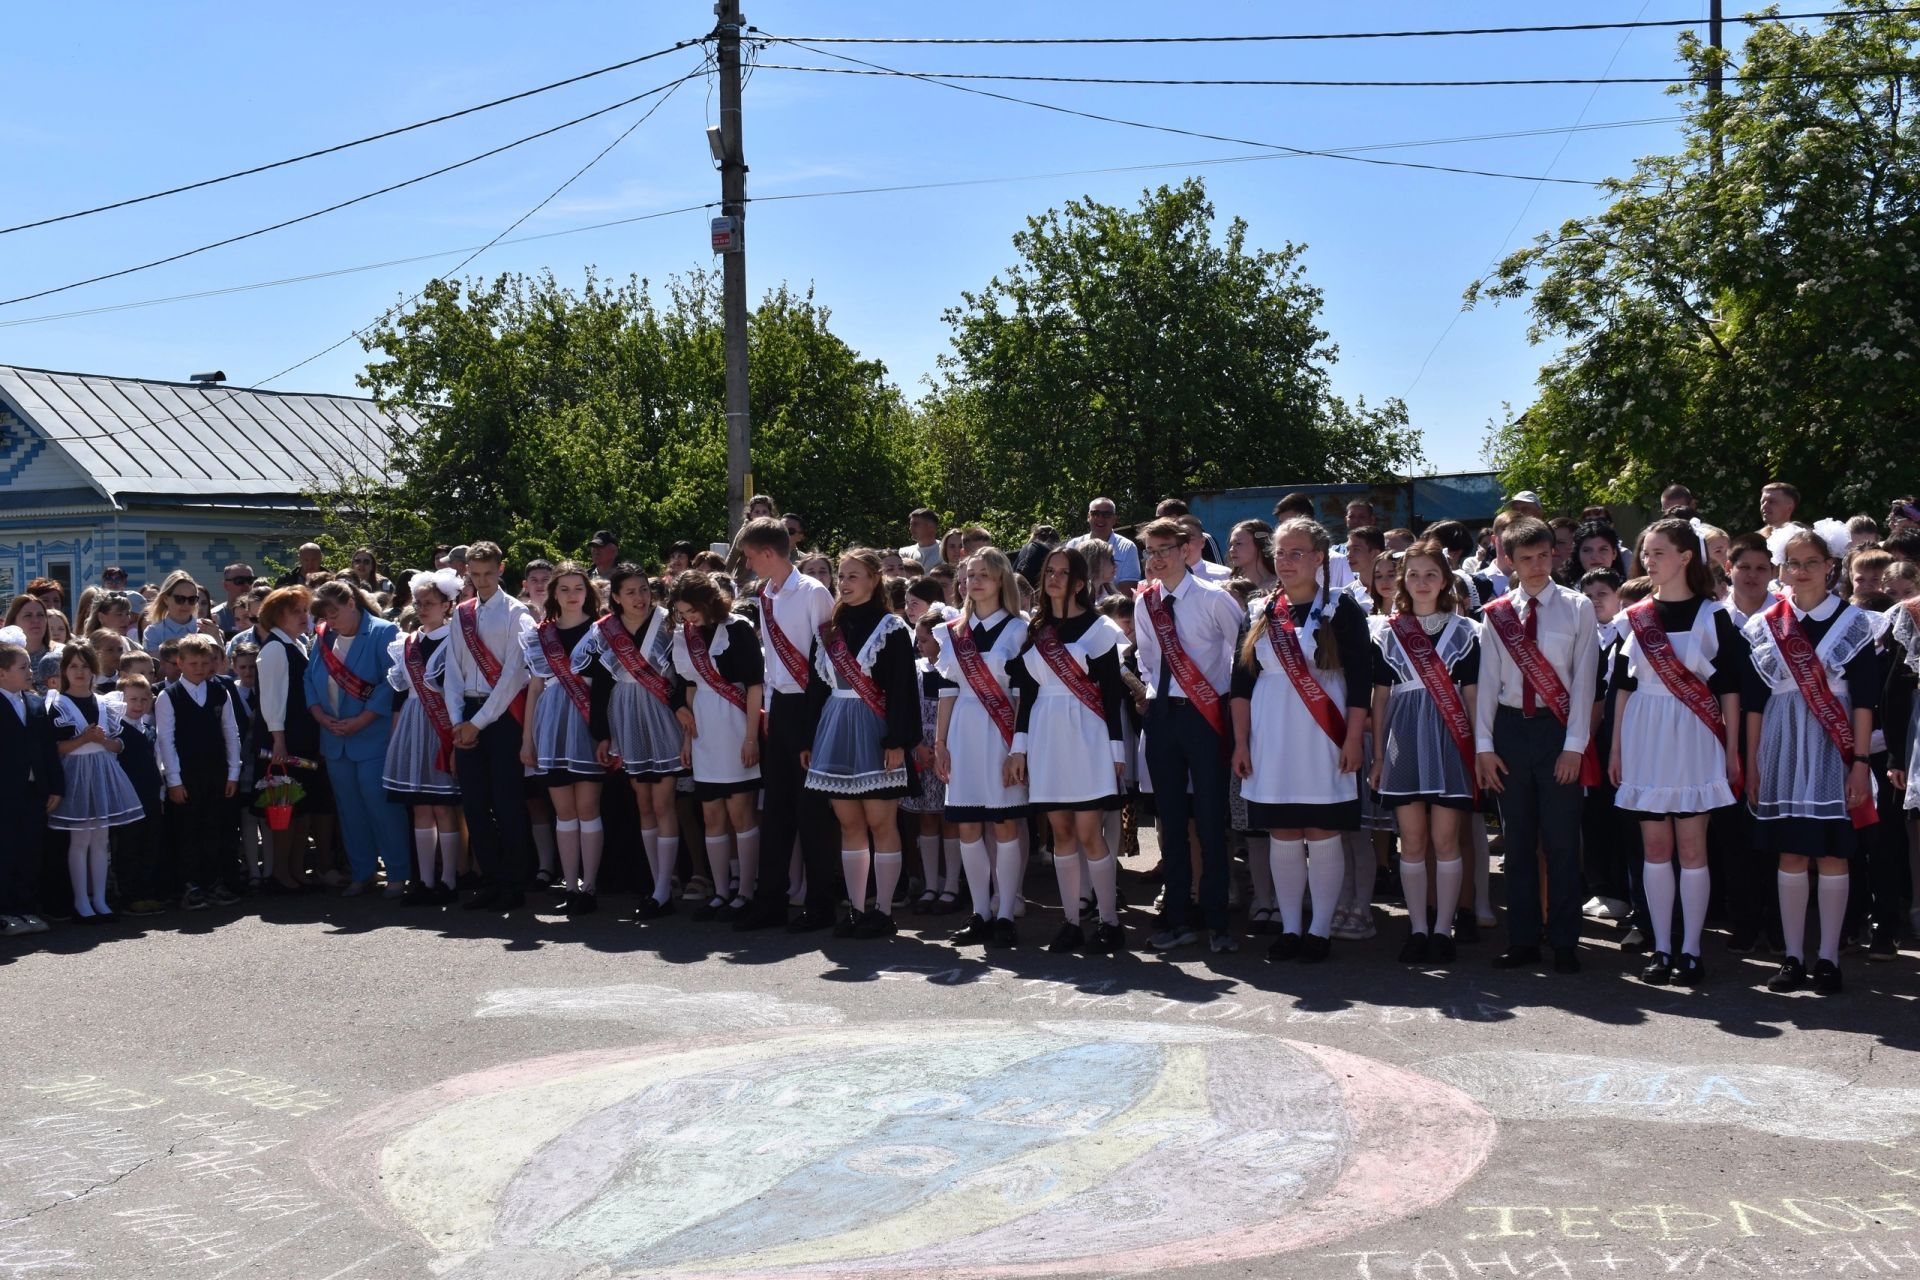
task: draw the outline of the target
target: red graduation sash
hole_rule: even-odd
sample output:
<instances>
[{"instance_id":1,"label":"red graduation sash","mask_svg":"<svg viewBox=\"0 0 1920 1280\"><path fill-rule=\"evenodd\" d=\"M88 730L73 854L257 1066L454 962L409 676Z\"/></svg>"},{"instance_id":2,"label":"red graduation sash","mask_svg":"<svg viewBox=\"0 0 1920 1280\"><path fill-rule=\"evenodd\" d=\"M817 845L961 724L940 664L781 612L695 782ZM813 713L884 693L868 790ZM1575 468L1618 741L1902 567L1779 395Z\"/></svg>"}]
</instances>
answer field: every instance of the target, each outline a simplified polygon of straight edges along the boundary
<instances>
[{"instance_id":1,"label":"red graduation sash","mask_svg":"<svg viewBox=\"0 0 1920 1280\"><path fill-rule=\"evenodd\" d=\"M451 772L453 765L452 725L444 697L440 692L432 688L426 677L426 659L422 652L423 644L422 636L417 632L407 636L403 645L403 657L411 686L439 742L434 761L435 768L443 772Z\"/></svg>"},{"instance_id":2,"label":"red graduation sash","mask_svg":"<svg viewBox=\"0 0 1920 1280\"><path fill-rule=\"evenodd\" d=\"M350 697L364 703L371 698L373 691L372 683L353 673L335 652L332 645L333 636L326 624L322 623L316 627L316 639L326 671L335 684Z\"/></svg>"},{"instance_id":3,"label":"red graduation sash","mask_svg":"<svg viewBox=\"0 0 1920 1280\"><path fill-rule=\"evenodd\" d=\"M1853 729L1847 710L1830 688L1823 663L1795 617L1789 599L1783 597L1764 613L1767 627L1805 702L1842 756L1844 769L1850 770L1853 760ZM1869 795L1848 814L1855 828L1864 828L1878 822L1878 813Z\"/></svg>"},{"instance_id":4,"label":"red graduation sash","mask_svg":"<svg viewBox=\"0 0 1920 1280\"><path fill-rule=\"evenodd\" d=\"M884 721L886 717L886 703L884 693L868 674L860 668L838 630L829 623L820 628L819 635L826 652L842 683L855 691L868 709Z\"/></svg>"},{"instance_id":5,"label":"red graduation sash","mask_svg":"<svg viewBox=\"0 0 1920 1280\"><path fill-rule=\"evenodd\" d=\"M1439 712L1462 758L1473 797L1478 799L1473 728L1459 690L1416 616L1409 612L1396 614L1390 619L1389 626ZM1376 750L1384 750L1384 742L1376 742Z\"/></svg>"},{"instance_id":6,"label":"red graduation sash","mask_svg":"<svg viewBox=\"0 0 1920 1280\"><path fill-rule=\"evenodd\" d=\"M744 713L746 706L745 692L737 685L724 679L718 671L710 654L708 643L697 626L683 628L683 633L690 661L703 682L730 704Z\"/></svg>"},{"instance_id":7,"label":"red graduation sash","mask_svg":"<svg viewBox=\"0 0 1920 1280\"><path fill-rule=\"evenodd\" d=\"M555 680L566 694L583 721L590 721L590 691L586 680L573 669L571 656L565 648L558 633L558 625L550 619L542 621L537 628L536 637Z\"/></svg>"},{"instance_id":8,"label":"red graduation sash","mask_svg":"<svg viewBox=\"0 0 1920 1280\"><path fill-rule=\"evenodd\" d=\"M1680 661L1666 633L1657 620L1653 600L1648 598L1630 607L1626 614L1641 653L1671 693L1706 726L1718 743L1725 743L1726 725L1718 699L1710 690L1706 682ZM1733 763L1736 770L1741 766L1737 758Z\"/></svg>"},{"instance_id":9,"label":"red graduation sash","mask_svg":"<svg viewBox=\"0 0 1920 1280\"><path fill-rule=\"evenodd\" d=\"M489 686L497 686L503 672L502 661L493 654L477 631L477 611L480 604L476 598L457 604L455 611L459 618L459 630L470 654ZM524 723L526 692L523 688L510 705L509 710L516 723Z\"/></svg>"},{"instance_id":10,"label":"red graduation sash","mask_svg":"<svg viewBox=\"0 0 1920 1280\"><path fill-rule=\"evenodd\" d=\"M1268 603L1266 635L1284 671L1312 717L1337 748L1344 746L1346 723L1341 709L1335 706L1307 664L1291 614L1290 603L1284 591L1277 587Z\"/></svg>"},{"instance_id":11,"label":"red graduation sash","mask_svg":"<svg viewBox=\"0 0 1920 1280\"><path fill-rule=\"evenodd\" d=\"M1056 629L1050 623L1033 634L1034 646L1054 676L1094 715L1105 723L1105 710L1098 684L1072 658L1059 638Z\"/></svg>"},{"instance_id":12,"label":"red graduation sash","mask_svg":"<svg viewBox=\"0 0 1920 1280\"><path fill-rule=\"evenodd\" d=\"M1220 696L1186 653L1178 638L1175 622L1163 599L1163 587L1156 582L1140 590L1139 599L1145 606L1161 649L1161 661L1168 664L1188 698L1221 740L1224 747L1232 741L1224 719Z\"/></svg>"},{"instance_id":13,"label":"red graduation sash","mask_svg":"<svg viewBox=\"0 0 1920 1280\"><path fill-rule=\"evenodd\" d=\"M973 638L967 618L963 616L947 624L953 650L967 683L997 728L1005 744L1010 747L1015 733L1016 716L1011 700L988 670Z\"/></svg>"},{"instance_id":14,"label":"red graduation sash","mask_svg":"<svg viewBox=\"0 0 1920 1280\"><path fill-rule=\"evenodd\" d=\"M761 606L758 613L775 653L790 676L803 692L809 687L812 673L806 658L788 637L778 622L774 603L776 594L770 583L761 594Z\"/></svg>"},{"instance_id":15,"label":"red graduation sash","mask_svg":"<svg viewBox=\"0 0 1920 1280\"><path fill-rule=\"evenodd\" d=\"M1568 724L1571 706L1571 695L1537 646L1527 638L1510 597L1502 597L1484 606L1482 617L1492 627L1527 682L1563 728ZM1603 776L1599 766L1596 747L1590 734L1582 764L1580 784L1588 787L1600 785Z\"/></svg>"},{"instance_id":16,"label":"red graduation sash","mask_svg":"<svg viewBox=\"0 0 1920 1280\"><path fill-rule=\"evenodd\" d=\"M666 676L653 666L628 632L617 614L608 614L597 623L603 638L621 665L641 687L664 704L670 702L671 686Z\"/></svg>"}]
</instances>

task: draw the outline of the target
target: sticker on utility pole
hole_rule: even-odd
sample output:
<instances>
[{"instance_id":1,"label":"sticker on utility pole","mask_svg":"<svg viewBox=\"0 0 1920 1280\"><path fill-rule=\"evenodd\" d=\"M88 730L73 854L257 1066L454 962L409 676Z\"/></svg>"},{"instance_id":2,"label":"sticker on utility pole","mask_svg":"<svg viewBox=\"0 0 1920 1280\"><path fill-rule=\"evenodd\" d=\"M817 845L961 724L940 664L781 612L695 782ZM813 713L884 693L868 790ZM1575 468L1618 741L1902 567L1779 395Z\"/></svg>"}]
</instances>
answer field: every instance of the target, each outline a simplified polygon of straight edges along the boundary
<instances>
[{"instance_id":1,"label":"sticker on utility pole","mask_svg":"<svg viewBox=\"0 0 1920 1280\"><path fill-rule=\"evenodd\" d=\"M714 253L737 252L741 247L740 231L737 220L731 216L720 216L712 219L710 224L712 249Z\"/></svg>"}]
</instances>

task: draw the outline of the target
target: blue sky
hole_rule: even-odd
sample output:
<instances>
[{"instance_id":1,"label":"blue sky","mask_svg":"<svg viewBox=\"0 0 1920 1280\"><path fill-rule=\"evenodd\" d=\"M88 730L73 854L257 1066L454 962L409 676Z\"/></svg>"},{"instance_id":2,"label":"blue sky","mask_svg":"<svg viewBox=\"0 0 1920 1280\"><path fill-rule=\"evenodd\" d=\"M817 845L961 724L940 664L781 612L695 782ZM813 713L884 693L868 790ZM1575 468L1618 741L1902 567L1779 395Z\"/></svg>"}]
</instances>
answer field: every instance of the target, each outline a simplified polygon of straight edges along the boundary
<instances>
[{"instance_id":1,"label":"blue sky","mask_svg":"<svg viewBox=\"0 0 1920 1280\"><path fill-rule=\"evenodd\" d=\"M1194 167L1258 149L1136 130L971 97L921 82L759 70L746 88L746 148L753 196L1166 163L1165 169L755 205L750 215L750 289L812 285L841 335L913 392L947 345L940 313L1012 260L1010 238L1027 216L1077 196L1132 203L1144 187L1202 173L1220 216L1246 218L1254 245L1300 242L1340 356L1333 378L1342 395L1405 396L1434 470L1478 469L1486 424L1507 401L1524 408L1546 349L1528 346L1523 307L1458 312L1461 288L1529 236L1599 207L1592 190L1296 157ZM14 10L0 61L11 103L0 123L8 225L226 172L462 107L667 45L711 27L706 3L403 3L377 5L47 4ZM0 363L177 379L216 366L238 383L254 383L336 342L465 254L220 296L18 324L19 320L478 246L512 223L634 121L645 102L385 198L176 264L0 309ZM140 262L309 211L583 114L695 69L692 50L383 143L195 193L0 238L0 296L10 297ZM1155 87L1013 84L987 87L1090 110L1271 143L1323 149L1675 116L1678 105L1655 85L1416 89ZM912 71L1344 79L1671 76L1674 29L1292 44L1078 48L847 47L844 52ZM787 35L1172 35L1705 18L1706 0L1596 0L1576 6L1511 3L1026 4L894 5L745 0L750 24ZM690 81L610 155L514 234L539 235L713 200L719 187L701 133L718 108L707 79ZM586 269L658 280L711 261L705 210L493 248L468 273L547 269L577 283ZM1660 124L1373 152L1378 156L1589 180L1629 172L1634 157L1673 149L1676 125ZM350 342L273 385L286 389L349 391L366 357ZM775 45L764 62L825 63L831 60Z\"/></svg>"}]
</instances>

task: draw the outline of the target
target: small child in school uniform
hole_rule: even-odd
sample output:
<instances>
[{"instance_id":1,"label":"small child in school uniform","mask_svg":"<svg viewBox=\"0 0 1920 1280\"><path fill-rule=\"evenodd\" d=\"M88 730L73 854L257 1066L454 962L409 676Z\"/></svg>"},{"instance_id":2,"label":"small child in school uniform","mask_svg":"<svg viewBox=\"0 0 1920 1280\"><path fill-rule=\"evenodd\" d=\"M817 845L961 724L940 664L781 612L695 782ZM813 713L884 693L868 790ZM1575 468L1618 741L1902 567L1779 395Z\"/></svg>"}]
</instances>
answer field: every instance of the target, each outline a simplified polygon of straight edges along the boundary
<instances>
[{"instance_id":1,"label":"small child in school uniform","mask_svg":"<svg viewBox=\"0 0 1920 1280\"><path fill-rule=\"evenodd\" d=\"M225 883L223 824L239 787L240 743L229 685L211 678L217 643L210 637L193 634L177 641L180 677L162 692L156 707L158 755L167 786L169 842L176 856L185 885L181 900L183 910L201 910L213 904L227 905L238 900Z\"/></svg>"},{"instance_id":2,"label":"small child in school uniform","mask_svg":"<svg viewBox=\"0 0 1920 1280\"><path fill-rule=\"evenodd\" d=\"M93 693L95 659L87 647L70 644L60 651L59 692L54 701L54 736L64 772L64 794L48 820L49 827L69 833L68 862L76 922L83 924L114 921L106 896L110 828L139 821L145 814L138 797L115 758L124 748L119 710Z\"/></svg>"},{"instance_id":3,"label":"small child in school uniform","mask_svg":"<svg viewBox=\"0 0 1920 1280\"><path fill-rule=\"evenodd\" d=\"M126 652L127 642L120 634L104 628L98 628L85 637L94 654L101 673L95 684L96 691L102 693L112 691L117 688L122 660Z\"/></svg>"},{"instance_id":4,"label":"small child in school uniform","mask_svg":"<svg viewBox=\"0 0 1920 1280\"><path fill-rule=\"evenodd\" d=\"M111 841L117 884L125 902L123 909L129 916L150 916L164 911L175 887L165 844L163 795L164 788L156 753L153 715L154 695L150 682L142 675L126 676L114 693L123 714L123 749L118 762L142 803L143 819L115 830Z\"/></svg>"},{"instance_id":5,"label":"small child in school uniform","mask_svg":"<svg viewBox=\"0 0 1920 1280\"><path fill-rule=\"evenodd\" d=\"M32 659L20 642L22 634L16 626L0 642L0 821L11 838L0 842L0 935L9 936L47 931L48 925L35 913L43 828L48 814L62 798L65 777L54 746L49 713L41 695L32 691Z\"/></svg>"}]
</instances>

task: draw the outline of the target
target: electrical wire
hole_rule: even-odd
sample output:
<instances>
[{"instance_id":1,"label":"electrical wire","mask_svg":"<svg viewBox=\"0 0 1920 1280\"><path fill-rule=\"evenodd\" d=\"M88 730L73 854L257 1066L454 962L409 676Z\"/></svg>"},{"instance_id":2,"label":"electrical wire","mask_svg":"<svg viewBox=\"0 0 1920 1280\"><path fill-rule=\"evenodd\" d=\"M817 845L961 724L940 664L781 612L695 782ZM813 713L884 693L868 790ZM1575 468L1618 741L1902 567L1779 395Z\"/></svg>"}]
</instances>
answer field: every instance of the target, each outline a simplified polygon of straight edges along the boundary
<instances>
[{"instance_id":1,"label":"electrical wire","mask_svg":"<svg viewBox=\"0 0 1920 1280\"><path fill-rule=\"evenodd\" d=\"M379 188L304 214L135 265L0 300L1 308L152 269L312 220L448 173L607 114L657 94L668 93L679 85L705 73L697 71L605 107L417 176Z\"/></svg>"},{"instance_id":2,"label":"electrical wire","mask_svg":"<svg viewBox=\"0 0 1920 1280\"><path fill-rule=\"evenodd\" d=\"M1071 46L1297 42L1479 36L1689 27L1699 24L1697 19L1669 19L1468 28L1346 32L1175 36L1073 37L965 37L781 36L762 32L759 28L749 26L748 31L760 39L788 42L804 41L816 44ZM1751 14L1726 17L1724 22L1747 24L1871 16L1898 16L1920 13L1920 5L1894 9L1867 7L1783 14Z\"/></svg>"},{"instance_id":3,"label":"electrical wire","mask_svg":"<svg viewBox=\"0 0 1920 1280\"><path fill-rule=\"evenodd\" d=\"M825 49L807 49L813 53L873 68L879 71L973 95L1110 124L1244 146L1259 147L1301 156L1315 156L1371 165L1453 173L1464 175L1589 187L1605 186L1604 181L1578 180L1447 165L1337 153L1153 123L1084 110L949 81L934 75L900 70Z\"/></svg>"},{"instance_id":4,"label":"electrical wire","mask_svg":"<svg viewBox=\"0 0 1920 1280\"><path fill-rule=\"evenodd\" d=\"M1173 169L1184 169L1300 158L1282 152L1262 151L1245 154L1027 174L992 176L881 186L810 191L748 197L749 204L905 192ZM2 329L260 290L389 268L469 252L471 245L386 260L217 288L38 315L0 320ZM1435 146L1679 123L1684 117L1666 116L1425 139L1373 143L1327 149L1339 153ZM503 240L498 245L516 245L591 232L718 207L716 200L671 209Z\"/></svg>"},{"instance_id":5,"label":"electrical wire","mask_svg":"<svg viewBox=\"0 0 1920 1280\"><path fill-rule=\"evenodd\" d=\"M297 155L154 192L0 228L0 236L103 213L252 176L401 135L629 68L703 42L706 37L679 41L666 48L475 105Z\"/></svg>"}]
</instances>

